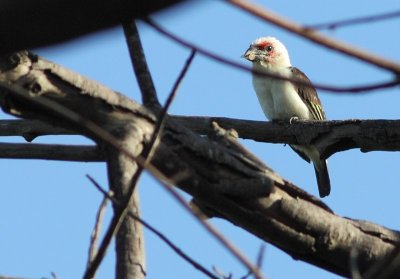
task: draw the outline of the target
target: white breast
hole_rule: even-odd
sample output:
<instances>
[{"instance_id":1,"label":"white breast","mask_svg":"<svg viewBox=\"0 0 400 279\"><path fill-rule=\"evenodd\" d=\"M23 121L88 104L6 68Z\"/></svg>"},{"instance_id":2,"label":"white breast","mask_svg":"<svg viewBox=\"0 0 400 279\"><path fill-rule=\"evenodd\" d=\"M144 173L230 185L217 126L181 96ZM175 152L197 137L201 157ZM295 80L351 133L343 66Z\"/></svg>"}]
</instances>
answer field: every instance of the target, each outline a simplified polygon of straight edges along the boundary
<instances>
[{"instance_id":1,"label":"white breast","mask_svg":"<svg viewBox=\"0 0 400 279\"><path fill-rule=\"evenodd\" d=\"M254 75L253 76L253 84L259 101L264 113L269 120L278 119L289 119L295 116L301 119L312 119L311 115L307 107L301 99L294 87L290 82ZM280 72L281 75L290 76L291 73L289 68L282 68Z\"/></svg>"}]
</instances>

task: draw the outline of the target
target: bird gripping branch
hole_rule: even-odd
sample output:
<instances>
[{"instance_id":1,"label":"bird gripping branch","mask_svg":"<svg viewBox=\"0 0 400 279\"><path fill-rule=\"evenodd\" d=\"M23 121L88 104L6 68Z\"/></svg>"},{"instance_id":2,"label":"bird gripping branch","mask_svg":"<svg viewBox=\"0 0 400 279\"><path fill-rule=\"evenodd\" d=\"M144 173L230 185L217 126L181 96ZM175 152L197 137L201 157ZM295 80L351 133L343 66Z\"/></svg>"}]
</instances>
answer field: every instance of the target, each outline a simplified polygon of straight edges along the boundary
<instances>
[{"instance_id":1,"label":"bird gripping branch","mask_svg":"<svg viewBox=\"0 0 400 279\"><path fill-rule=\"evenodd\" d=\"M252 62L254 71L253 76L253 85L262 109L267 118L272 121L277 120L291 120L295 119L316 120L325 120L326 118L323 108L316 91L307 77L303 72L291 65L289 55L287 49L280 41L273 37L262 37L255 40L244 54L244 58ZM299 154L304 160L313 162L317 180L320 197L324 197L330 194L330 181L327 166L327 161L320 158L320 154L316 148L312 145L291 145L291 148ZM259 72L264 72L274 74L294 80L301 81L301 84L288 81L260 75Z\"/></svg>"}]
</instances>

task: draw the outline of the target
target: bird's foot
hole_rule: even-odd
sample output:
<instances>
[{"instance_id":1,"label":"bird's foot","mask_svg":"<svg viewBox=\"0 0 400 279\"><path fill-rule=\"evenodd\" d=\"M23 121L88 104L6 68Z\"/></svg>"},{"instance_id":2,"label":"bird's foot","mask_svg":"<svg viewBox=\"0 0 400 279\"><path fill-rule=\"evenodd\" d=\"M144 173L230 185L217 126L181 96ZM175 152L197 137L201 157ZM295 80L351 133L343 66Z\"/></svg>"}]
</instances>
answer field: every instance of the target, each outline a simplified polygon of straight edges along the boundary
<instances>
[{"instance_id":1,"label":"bird's foot","mask_svg":"<svg viewBox=\"0 0 400 279\"><path fill-rule=\"evenodd\" d=\"M294 116L289 119L289 123L292 124L292 123L297 121L298 119L299 121L299 117L295 116Z\"/></svg>"}]
</instances>

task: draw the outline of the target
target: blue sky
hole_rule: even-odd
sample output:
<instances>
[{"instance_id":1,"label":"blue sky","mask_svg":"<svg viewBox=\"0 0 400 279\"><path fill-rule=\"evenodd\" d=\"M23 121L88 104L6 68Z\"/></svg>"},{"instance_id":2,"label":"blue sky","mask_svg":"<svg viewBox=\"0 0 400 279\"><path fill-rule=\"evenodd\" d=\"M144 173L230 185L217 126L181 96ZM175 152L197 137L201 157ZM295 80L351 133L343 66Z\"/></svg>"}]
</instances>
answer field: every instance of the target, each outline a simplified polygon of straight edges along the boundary
<instances>
[{"instance_id":1,"label":"blue sky","mask_svg":"<svg viewBox=\"0 0 400 279\"><path fill-rule=\"evenodd\" d=\"M70 163L34 160L4 160L0 161L2 182L0 200L0 274L33 278L50 277L50 272L54 272L61 278L80 278L85 268L89 239L97 209L102 197L84 176L89 173L106 188L107 182L104 163ZM288 47L292 63L304 71L313 82L341 86L362 84L388 80L391 76L379 69L323 48L253 17L220 1L201 1L157 14L153 18L167 29L200 46L239 63L248 64L241 56L253 39L270 34L278 38ZM400 161L398 153L378 152L362 153L357 149L333 155L328 161L332 187L331 195L323 200L338 214L352 218L369 220L393 229L400 227L393 209L398 202L400 174L397 169ZM218 63L200 55L197 55L170 110L172 114L218 116L256 120L265 120L252 87L250 74ZM102 83L138 101L140 96L134 77L121 28L115 28L52 47L34 50L44 57ZM246 270L193 220L150 176L146 175L141 179L140 190L143 217L206 267L215 266L226 273L231 273L237 278L246 274ZM400 1L346 1L346 6L335 1L318 1L304 0L296 4L292 1L257 1L262 5L299 23L312 24L396 10L400 9ZM329 119L399 119L399 88L361 95L319 93ZM139 28L151 72L160 98L164 101L190 51L165 38L141 22ZM324 32L329 36L342 40L393 60L400 61L400 40L398 34L400 19L355 26ZM317 189L313 168L297 156L288 146L242 140L243 144L281 175L316 196ZM148 278L205 278L201 274L185 263L152 234L146 231ZM263 270L268 278L337 278L337 276L302 262L296 261L267 243ZM210 221L242 250L251 259L256 259L262 240L225 221L216 219ZM114 252L112 246L96 278L114 278ZM91 142L81 137L41 137L34 142L83 144ZM2 138L2 142L24 142L19 138ZM106 222L112 214L109 208ZM1 113L2 118L10 117Z\"/></svg>"}]
</instances>

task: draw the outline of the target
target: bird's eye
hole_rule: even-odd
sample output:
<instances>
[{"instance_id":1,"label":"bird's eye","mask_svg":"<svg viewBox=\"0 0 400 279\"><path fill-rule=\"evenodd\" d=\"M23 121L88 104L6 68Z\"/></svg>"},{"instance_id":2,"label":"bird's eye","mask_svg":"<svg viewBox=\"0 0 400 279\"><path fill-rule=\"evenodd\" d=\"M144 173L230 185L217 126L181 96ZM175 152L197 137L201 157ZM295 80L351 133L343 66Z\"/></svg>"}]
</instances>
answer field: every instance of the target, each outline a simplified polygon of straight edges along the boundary
<instances>
[{"instance_id":1,"label":"bird's eye","mask_svg":"<svg viewBox=\"0 0 400 279\"><path fill-rule=\"evenodd\" d=\"M271 52L273 50L273 46L270 45L266 47L267 52Z\"/></svg>"}]
</instances>

